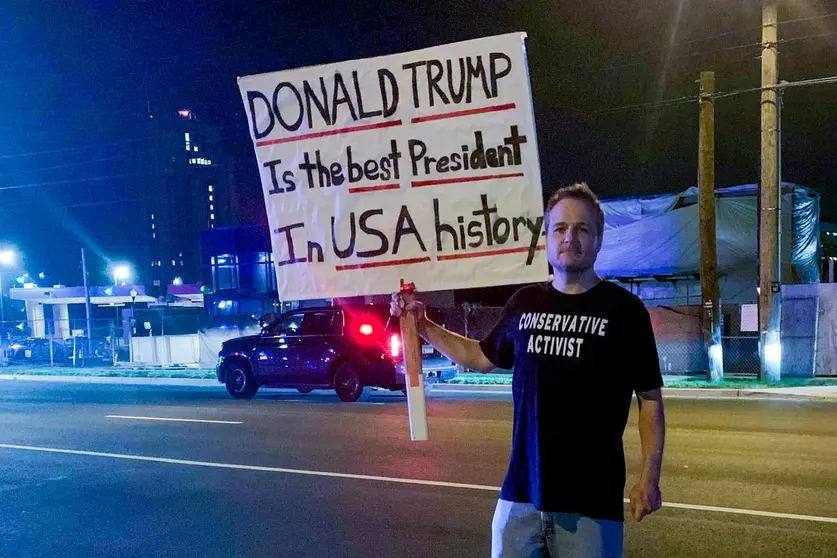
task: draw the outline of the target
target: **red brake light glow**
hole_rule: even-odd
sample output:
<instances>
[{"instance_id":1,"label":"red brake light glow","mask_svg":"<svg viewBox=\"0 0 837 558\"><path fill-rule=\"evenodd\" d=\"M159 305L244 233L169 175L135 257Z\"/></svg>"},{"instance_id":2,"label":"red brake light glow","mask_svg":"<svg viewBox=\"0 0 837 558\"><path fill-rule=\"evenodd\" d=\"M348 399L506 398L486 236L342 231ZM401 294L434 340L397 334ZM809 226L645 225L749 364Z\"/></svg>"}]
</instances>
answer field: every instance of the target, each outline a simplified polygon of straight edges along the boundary
<instances>
[{"instance_id":1,"label":"red brake light glow","mask_svg":"<svg viewBox=\"0 0 837 558\"><path fill-rule=\"evenodd\" d=\"M391 357L396 358L400 356L401 352L401 341L399 335L393 334L390 338L390 351Z\"/></svg>"},{"instance_id":2,"label":"red brake light glow","mask_svg":"<svg viewBox=\"0 0 837 558\"><path fill-rule=\"evenodd\" d=\"M366 335L371 335L373 332L373 327L369 324L364 324L362 325L361 325L359 330L361 334Z\"/></svg>"}]
</instances>

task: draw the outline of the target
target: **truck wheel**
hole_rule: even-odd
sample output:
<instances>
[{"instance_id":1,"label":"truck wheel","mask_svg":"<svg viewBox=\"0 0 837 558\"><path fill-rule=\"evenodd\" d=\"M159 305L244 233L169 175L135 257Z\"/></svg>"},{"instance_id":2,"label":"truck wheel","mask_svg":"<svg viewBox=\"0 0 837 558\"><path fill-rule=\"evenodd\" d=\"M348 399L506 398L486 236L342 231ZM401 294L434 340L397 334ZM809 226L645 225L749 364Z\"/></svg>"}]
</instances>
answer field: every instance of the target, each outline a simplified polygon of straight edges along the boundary
<instances>
[{"instance_id":1,"label":"truck wheel","mask_svg":"<svg viewBox=\"0 0 837 558\"><path fill-rule=\"evenodd\" d=\"M357 369L352 363L344 363L339 366L336 372L333 380L334 388L340 400L346 402L355 402L365 396L369 393L369 388L363 385Z\"/></svg>"},{"instance_id":2,"label":"truck wheel","mask_svg":"<svg viewBox=\"0 0 837 558\"><path fill-rule=\"evenodd\" d=\"M257 391L259 387L248 364L240 361L236 361L229 365L226 371L225 378L225 385L228 392L231 396L237 399L249 399L253 397Z\"/></svg>"}]
</instances>

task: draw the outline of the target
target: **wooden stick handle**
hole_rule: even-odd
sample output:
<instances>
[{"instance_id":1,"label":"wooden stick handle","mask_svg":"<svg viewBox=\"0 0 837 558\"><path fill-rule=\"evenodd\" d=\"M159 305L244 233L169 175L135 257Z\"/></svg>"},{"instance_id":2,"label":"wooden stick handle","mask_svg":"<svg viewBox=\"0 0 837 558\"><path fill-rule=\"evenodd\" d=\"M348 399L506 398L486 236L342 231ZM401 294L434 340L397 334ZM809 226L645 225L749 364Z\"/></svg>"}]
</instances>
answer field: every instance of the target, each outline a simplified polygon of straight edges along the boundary
<instances>
[{"instance_id":1,"label":"wooden stick handle","mask_svg":"<svg viewBox=\"0 0 837 558\"><path fill-rule=\"evenodd\" d=\"M422 367L421 344L415 315L409 312L403 312L400 322L405 372L405 382L406 386L411 439L415 441L428 441L428 430L425 395L424 382ZM402 279L401 286L401 294L406 302L412 299L415 288L413 284L405 284Z\"/></svg>"}]
</instances>

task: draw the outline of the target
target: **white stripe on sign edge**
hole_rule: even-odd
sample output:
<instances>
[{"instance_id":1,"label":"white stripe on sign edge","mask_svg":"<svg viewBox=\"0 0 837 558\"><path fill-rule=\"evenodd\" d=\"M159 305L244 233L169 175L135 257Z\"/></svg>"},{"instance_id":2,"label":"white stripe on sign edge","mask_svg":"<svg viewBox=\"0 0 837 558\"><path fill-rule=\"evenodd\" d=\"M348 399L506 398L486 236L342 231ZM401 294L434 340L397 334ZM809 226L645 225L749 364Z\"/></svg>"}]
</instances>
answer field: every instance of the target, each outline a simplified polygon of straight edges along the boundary
<instances>
[{"instance_id":1,"label":"white stripe on sign edge","mask_svg":"<svg viewBox=\"0 0 837 558\"><path fill-rule=\"evenodd\" d=\"M294 469L264 466L219 463L135 455L40 447L9 444L0 444L0 448L17 450L98 457L105 457L118 459L227 469L294 474L299 475L374 481L393 483L499 492L501 487L485 485L438 481L399 478L379 476ZM837 524L836 518L722 507L664 502L663 507L692 510L796 520ZM625 502L630 502L626 497Z\"/></svg>"},{"instance_id":2,"label":"white stripe on sign edge","mask_svg":"<svg viewBox=\"0 0 837 558\"><path fill-rule=\"evenodd\" d=\"M221 424L239 425L244 423L242 422L232 421L212 420L194 419L176 418L154 417L131 416L115 415L106 415L105 418L123 419L130 420L162 421L167 422L179 422L198 423Z\"/></svg>"}]
</instances>

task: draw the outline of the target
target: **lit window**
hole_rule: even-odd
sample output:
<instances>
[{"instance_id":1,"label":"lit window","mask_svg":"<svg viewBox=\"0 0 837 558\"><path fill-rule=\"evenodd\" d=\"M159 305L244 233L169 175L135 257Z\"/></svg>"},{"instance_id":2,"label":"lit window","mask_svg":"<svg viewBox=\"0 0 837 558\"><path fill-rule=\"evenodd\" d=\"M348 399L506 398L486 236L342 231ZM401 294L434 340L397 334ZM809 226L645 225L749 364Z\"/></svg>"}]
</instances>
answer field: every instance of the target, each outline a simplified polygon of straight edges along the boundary
<instances>
[{"instance_id":1,"label":"lit window","mask_svg":"<svg viewBox=\"0 0 837 558\"><path fill-rule=\"evenodd\" d=\"M209 198L208 198L211 203L213 200L213 196L211 195L209 195Z\"/></svg>"},{"instance_id":2,"label":"lit window","mask_svg":"<svg viewBox=\"0 0 837 558\"><path fill-rule=\"evenodd\" d=\"M205 159L206 163L206 165L211 165L212 163L210 159Z\"/></svg>"},{"instance_id":3,"label":"lit window","mask_svg":"<svg viewBox=\"0 0 837 558\"><path fill-rule=\"evenodd\" d=\"M210 220L214 220L215 218L215 217L214 213L210 215Z\"/></svg>"},{"instance_id":4,"label":"lit window","mask_svg":"<svg viewBox=\"0 0 837 558\"><path fill-rule=\"evenodd\" d=\"M198 146L196 145L193 146L193 151L196 152L200 151L199 150Z\"/></svg>"},{"instance_id":5,"label":"lit window","mask_svg":"<svg viewBox=\"0 0 837 558\"><path fill-rule=\"evenodd\" d=\"M157 266L160 267L161 265L161 261L158 260L157 262Z\"/></svg>"},{"instance_id":6,"label":"lit window","mask_svg":"<svg viewBox=\"0 0 837 558\"><path fill-rule=\"evenodd\" d=\"M152 223L152 230L155 230L156 225Z\"/></svg>"},{"instance_id":7,"label":"lit window","mask_svg":"<svg viewBox=\"0 0 837 558\"><path fill-rule=\"evenodd\" d=\"M179 256L182 257L183 257L183 252L179 252Z\"/></svg>"},{"instance_id":8,"label":"lit window","mask_svg":"<svg viewBox=\"0 0 837 558\"><path fill-rule=\"evenodd\" d=\"M187 151L191 151L191 140L190 135L187 131L184 135L185 142L185 146Z\"/></svg>"},{"instance_id":9,"label":"lit window","mask_svg":"<svg viewBox=\"0 0 837 558\"><path fill-rule=\"evenodd\" d=\"M153 233L152 236L153 239L156 239L156 233Z\"/></svg>"},{"instance_id":10,"label":"lit window","mask_svg":"<svg viewBox=\"0 0 837 558\"><path fill-rule=\"evenodd\" d=\"M151 214L151 219L153 220L155 219L155 215L153 214Z\"/></svg>"},{"instance_id":11,"label":"lit window","mask_svg":"<svg viewBox=\"0 0 837 558\"><path fill-rule=\"evenodd\" d=\"M172 265L174 266L176 265L176 261L174 260L172 260Z\"/></svg>"},{"instance_id":12,"label":"lit window","mask_svg":"<svg viewBox=\"0 0 837 558\"><path fill-rule=\"evenodd\" d=\"M208 192L213 192L213 185L209 185L208 188Z\"/></svg>"},{"instance_id":13,"label":"lit window","mask_svg":"<svg viewBox=\"0 0 837 558\"><path fill-rule=\"evenodd\" d=\"M214 205L212 204L211 203L209 207L210 211L214 211Z\"/></svg>"}]
</instances>

